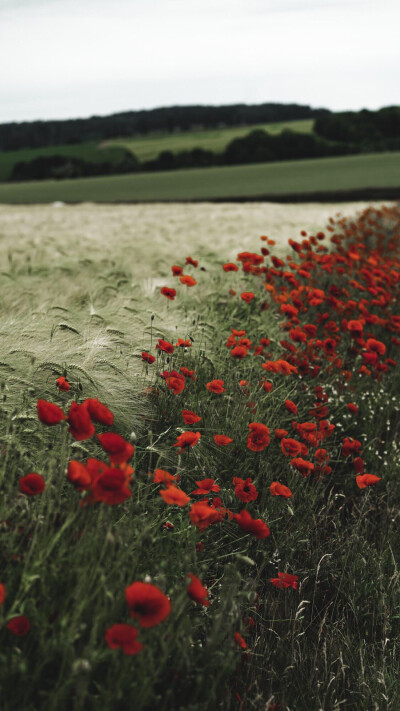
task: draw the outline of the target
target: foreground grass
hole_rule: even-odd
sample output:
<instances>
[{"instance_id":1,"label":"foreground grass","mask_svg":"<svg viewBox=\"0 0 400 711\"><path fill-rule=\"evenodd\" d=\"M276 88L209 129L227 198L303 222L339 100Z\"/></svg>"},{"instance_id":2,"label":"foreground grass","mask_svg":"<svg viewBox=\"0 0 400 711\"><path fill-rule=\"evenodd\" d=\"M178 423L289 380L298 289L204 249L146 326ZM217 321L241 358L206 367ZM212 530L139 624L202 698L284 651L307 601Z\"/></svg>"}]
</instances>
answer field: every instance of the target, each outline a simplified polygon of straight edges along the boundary
<instances>
[{"instance_id":1,"label":"foreground grass","mask_svg":"<svg viewBox=\"0 0 400 711\"><path fill-rule=\"evenodd\" d=\"M299 262L311 272L296 295L286 288L276 263L257 276L257 268L227 275L212 261L184 267L199 282L192 290L170 277L167 283L179 292L175 303L165 301L156 317L134 298L126 265L74 257L57 271L13 255L2 273L4 285L3 317L9 312L2 334L2 414L1 511L3 547L0 582L6 584L5 623L20 613L29 617L32 629L20 639L3 626L0 659L6 709L193 709L285 709L289 710L398 709L399 599L398 463L395 445L400 430L397 367L358 374L366 347L351 340L341 319L375 314L390 325L397 312L396 276L400 271L394 239L388 253L361 254L360 239L372 242L376 233L392 237L398 231L399 217L395 212L368 213L351 226L343 220L331 229L342 236L334 271L318 270L325 255L304 244ZM67 412L71 401L99 396L115 413L114 430L135 443L131 497L121 504L78 507L82 497L65 478L68 461L103 455L96 439L75 440L63 425L48 428L37 420L36 401L40 397L57 403ZM148 473L160 467L180 476L179 487L191 496L197 481L211 476L218 483L223 504L235 513L244 508L268 524L272 534L260 541L227 517L202 531L190 524L186 508L166 505ZM171 597L172 613L154 629L138 629L144 649L133 657L108 648L103 635L113 623L131 623L123 589L136 580L149 580ZM300 441L292 422L312 422L319 428L326 416L336 429L321 445L329 451L332 472L304 478L283 454L273 429L284 428ZM310 341L303 347L290 332L296 317L284 316L279 306L304 298L299 325L317 323L319 340L334 337L319 356ZM346 436L359 439L366 470L383 477L376 486L361 490L356 486L352 456L342 456L342 442ZM254 346L264 337L271 341L256 354L250 348L243 359L234 359L225 344L233 329L245 329ZM261 452L246 447L249 421L268 424L272 442ZM18 496L18 479L30 471L42 472L47 487L40 496ZM209 590L210 607L197 606L186 594L186 573L198 575ZM183 367L196 371L197 380L187 377L183 392L175 396L159 373ZM232 477L251 478L258 491L257 499L244 505L236 498ZM284 376L261 368L271 358L282 357L301 368L301 377ZM365 337L383 338L392 359L398 351L385 327L374 319L365 323ZM199 444L178 455L173 445L178 434L187 429L201 432ZM191 348L177 347L172 357L154 347L159 337L192 339ZM281 570L298 577L298 589L277 589L269 582ZM308 306L305 297L314 272L327 300ZM52 309L57 313L52 333L38 346L41 320ZM271 496L269 486L274 479L286 484L294 493L289 500ZM184 426L181 408L192 409L203 419L193 427ZM205 388L214 377L224 379L225 394L215 395ZM66 374L72 391L57 392L55 377ZM140 351L149 350L158 358L152 367L141 363ZM234 441L223 449L214 443L213 434L228 435ZM373 289L360 292L350 282L357 275ZM298 404L297 416L285 409L287 398ZM315 410L315 385L326 394ZM264 375L273 383L269 392L258 385ZM251 290L256 295L246 304L238 295ZM243 635L247 651L233 640L235 632ZM347 411L349 401L359 405L357 416ZM343 315L334 300L342 298L347 305ZM185 264L181 253L170 262ZM307 458L316 462L313 444ZM361 310L350 303L358 296ZM143 331L136 325L143 313ZM19 313L17 328L12 308Z\"/></svg>"},{"instance_id":2,"label":"foreground grass","mask_svg":"<svg viewBox=\"0 0 400 711\"><path fill-rule=\"evenodd\" d=\"M263 197L270 200L275 196L283 195L295 197L299 194L309 193L312 201L312 193L342 191L366 188L399 188L400 152L343 157L251 165L116 176L57 181L44 181L0 185L0 203L20 204L25 203L43 203L56 201L77 202L183 201Z\"/></svg>"}]
</instances>

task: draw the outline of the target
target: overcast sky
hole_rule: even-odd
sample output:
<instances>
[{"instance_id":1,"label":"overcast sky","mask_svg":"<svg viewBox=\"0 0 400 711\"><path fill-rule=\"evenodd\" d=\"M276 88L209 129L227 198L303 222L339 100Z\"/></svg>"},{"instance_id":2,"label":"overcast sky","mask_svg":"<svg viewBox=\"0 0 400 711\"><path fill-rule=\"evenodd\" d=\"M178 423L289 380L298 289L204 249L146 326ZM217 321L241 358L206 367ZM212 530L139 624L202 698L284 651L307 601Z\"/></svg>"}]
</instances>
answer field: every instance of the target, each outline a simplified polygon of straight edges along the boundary
<instances>
[{"instance_id":1,"label":"overcast sky","mask_svg":"<svg viewBox=\"0 0 400 711\"><path fill-rule=\"evenodd\" d=\"M300 103L337 110L371 108L400 103L400 0L0 0L0 122L55 118L81 117L127 110L179 104L213 104L273 102Z\"/></svg>"}]
</instances>

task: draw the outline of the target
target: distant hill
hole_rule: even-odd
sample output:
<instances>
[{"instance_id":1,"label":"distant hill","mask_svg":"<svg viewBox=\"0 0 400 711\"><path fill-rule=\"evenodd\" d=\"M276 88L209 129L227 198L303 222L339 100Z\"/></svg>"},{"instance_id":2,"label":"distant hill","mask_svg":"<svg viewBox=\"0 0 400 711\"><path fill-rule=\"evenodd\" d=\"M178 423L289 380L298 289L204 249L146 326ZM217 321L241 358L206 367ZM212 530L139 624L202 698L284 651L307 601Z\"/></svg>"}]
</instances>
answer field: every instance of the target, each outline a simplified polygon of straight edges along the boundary
<instances>
[{"instance_id":1,"label":"distant hill","mask_svg":"<svg viewBox=\"0 0 400 711\"><path fill-rule=\"evenodd\" d=\"M118 137L141 135L158 132L168 133L233 126L249 126L267 123L305 119L314 119L329 115L331 111L322 108L314 109L307 105L266 103L257 105L240 104L217 106L207 106L201 105L164 107L148 110L132 111L104 116L93 116L88 118L0 124L0 150L4 151L52 146L66 144L75 144L87 141L100 141Z\"/></svg>"}]
</instances>

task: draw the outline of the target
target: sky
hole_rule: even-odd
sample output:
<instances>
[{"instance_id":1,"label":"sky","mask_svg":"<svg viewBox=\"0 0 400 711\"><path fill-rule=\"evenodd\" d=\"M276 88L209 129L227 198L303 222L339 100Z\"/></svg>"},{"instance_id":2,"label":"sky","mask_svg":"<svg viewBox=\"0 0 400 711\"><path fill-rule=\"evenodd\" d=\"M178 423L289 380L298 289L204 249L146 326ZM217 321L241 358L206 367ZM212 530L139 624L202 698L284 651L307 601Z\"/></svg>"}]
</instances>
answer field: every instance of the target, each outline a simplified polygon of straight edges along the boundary
<instances>
[{"instance_id":1,"label":"sky","mask_svg":"<svg viewBox=\"0 0 400 711\"><path fill-rule=\"evenodd\" d=\"M251 103L296 103L338 110L374 109L400 103L400 0L0 0L0 122L82 117L173 105Z\"/></svg>"}]
</instances>

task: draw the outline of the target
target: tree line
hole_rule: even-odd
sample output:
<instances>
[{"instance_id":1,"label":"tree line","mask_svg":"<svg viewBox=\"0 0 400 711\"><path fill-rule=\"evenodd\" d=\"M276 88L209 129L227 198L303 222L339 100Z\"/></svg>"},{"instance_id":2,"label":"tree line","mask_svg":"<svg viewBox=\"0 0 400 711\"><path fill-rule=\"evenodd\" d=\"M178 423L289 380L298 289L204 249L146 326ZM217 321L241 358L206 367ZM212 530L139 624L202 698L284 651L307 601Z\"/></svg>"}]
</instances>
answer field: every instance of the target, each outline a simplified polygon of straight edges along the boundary
<instances>
[{"instance_id":1,"label":"tree line","mask_svg":"<svg viewBox=\"0 0 400 711\"><path fill-rule=\"evenodd\" d=\"M317 117L314 134L298 133L287 129L276 135L271 135L266 131L258 129L250 132L245 137L233 139L220 154L200 148L175 152L164 150L154 159L140 162L132 152L125 150L120 159L114 162L92 162L79 158L60 155L38 157L30 161L19 162L14 167L10 179L15 181L72 178L140 172L167 171L180 169L249 164L356 154L366 152L374 152L400 150L400 107L388 107L375 112L368 111L340 113Z\"/></svg>"},{"instance_id":2,"label":"tree line","mask_svg":"<svg viewBox=\"0 0 400 711\"><path fill-rule=\"evenodd\" d=\"M355 152L356 148L345 143L328 141L310 134L297 133L287 130L277 135L272 135L263 130L254 130L244 137L235 139L229 143L223 152L218 154L201 148L195 148L174 153L167 150L163 151L154 159L140 162L133 153L126 151L122 160L108 163L90 162L83 159L63 155L42 156L15 164L11 176L13 181L71 178L139 172L166 171L181 169L260 163L347 154Z\"/></svg>"},{"instance_id":3,"label":"tree line","mask_svg":"<svg viewBox=\"0 0 400 711\"><path fill-rule=\"evenodd\" d=\"M105 116L93 116L89 118L0 124L0 150L15 150L23 148L33 148L106 140L113 138L148 134L154 132L172 133L178 131L187 131L197 129L210 129L220 127L236 126L314 118L331 113L326 109L314 109L307 105L266 103L258 105L241 104L220 106L180 106L164 107L148 110L132 111Z\"/></svg>"}]
</instances>

